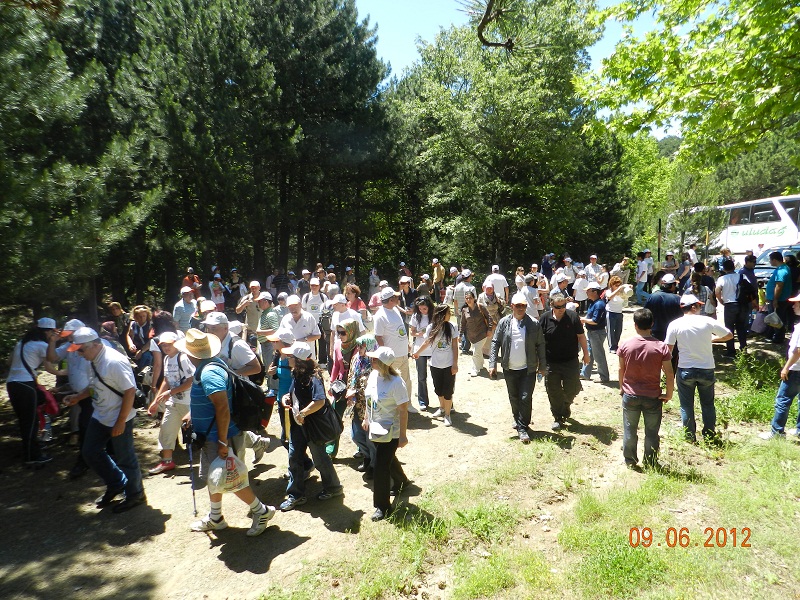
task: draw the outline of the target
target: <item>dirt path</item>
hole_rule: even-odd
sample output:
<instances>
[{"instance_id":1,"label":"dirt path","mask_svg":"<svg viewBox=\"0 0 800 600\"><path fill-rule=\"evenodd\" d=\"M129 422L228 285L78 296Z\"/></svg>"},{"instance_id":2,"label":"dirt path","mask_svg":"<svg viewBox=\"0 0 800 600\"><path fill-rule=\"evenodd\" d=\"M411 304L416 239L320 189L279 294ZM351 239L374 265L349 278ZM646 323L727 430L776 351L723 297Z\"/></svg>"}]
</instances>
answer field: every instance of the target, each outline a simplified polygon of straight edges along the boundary
<instances>
[{"instance_id":1,"label":"dirt path","mask_svg":"<svg viewBox=\"0 0 800 600\"><path fill-rule=\"evenodd\" d=\"M92 501L104 490L92 472L76 482L66 478L74 456L72 449L61 445L52 450L57 460L38 472L19 467L16 421L6 401L0 410L0 500L6 525L0 548L0 598L255 598L268 587L295 578L305 563L357 550L360 529L372 513L371 492L357 471L347 422L336 467L347 494L325 503L313 499L321 484L316 476L307 485L308 504L288 513L278 513L268 530L256 539L243 535L250 524L246 506L233 496L224 498L223 510L230 527L216 534L191 533L188 527L193 518L186 452L175 453L179 468L169 474L144 479L149 504L121 515L95 509ZM454 398L456 411L451 429L427 415L410 415L408 446L397 453L408 475L423 492L439 483L467 478L518 448L513 438L505 384L483 376L470 379L471 356L461 356ZM567 453L578 447L589 451L579 453L582 469L588 466L593 488L606 485L620 477L629 477L621 457L619 389L584 381L584 390L572 408L576 423L560 436L559 445ZM255 491L264 502L275 505L283 501L287 453L276 441L278 424L274 418L269 429L274 445L251 473ZM134 434L143 470L157 462L157 430L145 418ZM551 436L549 406L543 386L538 384L533 395L533 437ZM556 544L552 526L534 521L529 527L532 545ZM533 499L556 515L566 497L556 490L540 490ZM197 493L198 514L208 511L207 494ZM608 353L612 379L616 381L617 357ZM631 315L626 313L624 338L632 334Z\"/></svg>"}]
</instances>

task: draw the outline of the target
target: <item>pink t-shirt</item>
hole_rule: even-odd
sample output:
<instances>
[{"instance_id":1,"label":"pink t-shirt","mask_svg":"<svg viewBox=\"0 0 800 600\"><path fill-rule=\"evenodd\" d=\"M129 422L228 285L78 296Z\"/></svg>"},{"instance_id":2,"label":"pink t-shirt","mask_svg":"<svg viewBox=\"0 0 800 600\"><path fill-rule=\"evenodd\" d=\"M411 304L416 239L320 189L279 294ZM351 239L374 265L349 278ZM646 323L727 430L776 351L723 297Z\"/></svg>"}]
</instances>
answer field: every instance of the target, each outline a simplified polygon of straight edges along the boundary
<instances>
[{"instance_id":1,"label":"pink t-shirt","mask_svg":"<svg viewBox=\"0 0 800 600\"><path fill-rule=\"evenodd\" d=\"M617 352L618 357L625 362L625 368L624 379L621 384L624 394L654 398L658 397L661 393L660 381L661 377L661 364L672 357L669 346L653 337L643 337L638 334L620 345Z\"/></svg>"}]
</instances>

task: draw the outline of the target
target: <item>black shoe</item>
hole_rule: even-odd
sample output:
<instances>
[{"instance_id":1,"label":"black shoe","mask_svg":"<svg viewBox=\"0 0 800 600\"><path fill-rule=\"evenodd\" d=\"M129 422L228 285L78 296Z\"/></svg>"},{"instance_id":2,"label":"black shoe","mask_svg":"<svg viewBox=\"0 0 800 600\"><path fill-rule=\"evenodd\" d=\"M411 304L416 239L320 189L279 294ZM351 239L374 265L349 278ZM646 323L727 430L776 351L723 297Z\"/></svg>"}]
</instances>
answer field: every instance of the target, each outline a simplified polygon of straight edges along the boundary
<instances>
[{"instance_id":1,"label":"black shoe","mask_svg":"<svg viewBox=\"0 0 800 600\"><path fill-rule=\"evenodd\" d=\"M118 496L124 492L124 487L120 487L122 488L107 489L103 496L99 497L95 502L97 508L103 508L113 503Z\"/></svg>"},{"instance_id":2,"label":"black shoe","mask_svg":"<svg viewBox=\"0 0 800 600\"><path fill-rule=\"evenodd\" d=\"M519 429L518 431L518 435L519 439L523 444L527 444L531 442L530 437L528 433L525 429Z\"/></svg>"},{"instance_id":3,"label":"black shoe","mask_svg":"<svg viewBox=\"0 0 800 600\"><path fill-rule=\"evenodd\" d=\"M364 473L362 478L366 481L375 479L374 478L374 470L372 467L368 467Z\"/></svg>"},{"instance_id":4,"label":"black shoe","mask_svg":"<svg viewBox=\"0 0 800 600\"><path fill-rule=\"evenodd\" d=\"M53 457L43 454L38 457L25 462L26 465L36 468L40 467L52 461Z\"/></svg>"},{"instance_id":5,"label":"black shoe","mask_svg":"<svg viewBox=\"0 0 800 600\"><path fill-rule=\"evenodd\" d=\"M146 496L144 492L136 496L132 497L126 497L123 501L115 505L112 510L115 513L122 513L127 511L141 504L146 504L147 500Z\"/></svg>"},{"instance_id":6,"label":"black shoe","mask_svg":"<svg viewBox=\"0 0 800 600\"><path fill-rule=\"evenodd\" d=\"M372 521L375 522L383 520L391 515L391 508L384 510L379 508L375 510L375 511L371 518Z\"/></svg>"},{"instance_id":7,"label":"black shoe","mask_svg":"<svg viewBox=\"0 0 800 600\"><path fill-rule=\"evenodd\" d=\"M360 464L356 467L356 471L364 473L365 472L366 472L369 467L370 463L368 459L364 459L361 464Z\"/></svg>"},{"instance_id":8,"label":"black shoe","mask_svg":"<svg viewBox=\"0 0 800 600\"><path fill-rule=\"evenodd\" d=\"M405 488L410 484L410 480L406 478L406 480L402 482L398 485L393 486L390 491L390 496L395 497L401 495Z\"/></svg>"},{"instance_id":9,"label":"black shoe","mask_svg":"<svg viewBox=\"0 0 800 600\"><path fill-rule=\"evenodd\" d=\"M85 474L89 469L88 465L80 463L73 466L73 468L69 471L68 475L69 479L73 480L79 478Z\"/></svg>"}]
</instances>

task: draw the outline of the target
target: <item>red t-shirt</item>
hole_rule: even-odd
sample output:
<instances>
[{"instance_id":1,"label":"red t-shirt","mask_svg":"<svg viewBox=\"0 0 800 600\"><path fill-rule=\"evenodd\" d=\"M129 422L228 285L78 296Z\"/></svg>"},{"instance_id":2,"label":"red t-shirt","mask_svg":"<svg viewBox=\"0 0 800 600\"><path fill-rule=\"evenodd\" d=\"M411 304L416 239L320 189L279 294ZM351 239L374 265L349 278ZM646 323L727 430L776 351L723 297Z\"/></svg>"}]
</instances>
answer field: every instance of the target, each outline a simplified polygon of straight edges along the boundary
<instances>
[{"instance_id":1,"label":"red t-shirt","mask_svg":"<svg viewBox=\"0 0 800 600\"><path fill-rule=\"evenodd\" d=\"M664 361L670 360L671 356L669 346L653 337L643 337L637 334L620 345L617 352L618 357L625 362L624 380L620 383L624 394L656 398L661 394L660 382L661 378L661 366Z\"/></svg>"},{"instance_id":2,"label":"red t-shirt","mask_svg":"<svg viewBox=\"0 0 800 600\"><path fill-rule=\"evenodd\" d=\"M355 300L347 303L348 308L350 308L355 311L366 310L366 306L360 298L356 297Z\"/></svg>"}]
</instances>

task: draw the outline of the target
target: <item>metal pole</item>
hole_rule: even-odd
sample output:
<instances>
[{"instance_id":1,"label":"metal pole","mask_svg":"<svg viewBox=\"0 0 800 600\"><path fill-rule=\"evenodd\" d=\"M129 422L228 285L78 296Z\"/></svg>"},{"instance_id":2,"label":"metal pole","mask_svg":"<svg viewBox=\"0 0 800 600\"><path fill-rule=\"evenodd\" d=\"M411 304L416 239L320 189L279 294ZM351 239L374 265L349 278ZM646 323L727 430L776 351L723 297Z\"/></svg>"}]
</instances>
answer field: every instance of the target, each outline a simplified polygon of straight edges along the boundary
<instances>
[{"instance_id":1,"label":"metal pole","mask_svg":"<svg viewBox=\"0 0 800 600\"><path fill-rule=\"evenodd\" d=\"M661 262L661 249L662 227L662 220L663 219L659 218L658 223L658 229L657 252L657 261L659 265ZM656 270L654 268L654 273Z\"/></svg>"},{"instance_id":2,"label":"metal pole","mask_svg":"<svg viewBox=\"0 0 800 600\"><path fill-rule=\"evenodd\" d=\"M707 227L705 243L705 261L708 265L709 257L709 240L710 234L711 216L711 212L709 209L708 214Z\"/></svg>"}]
</instances>

